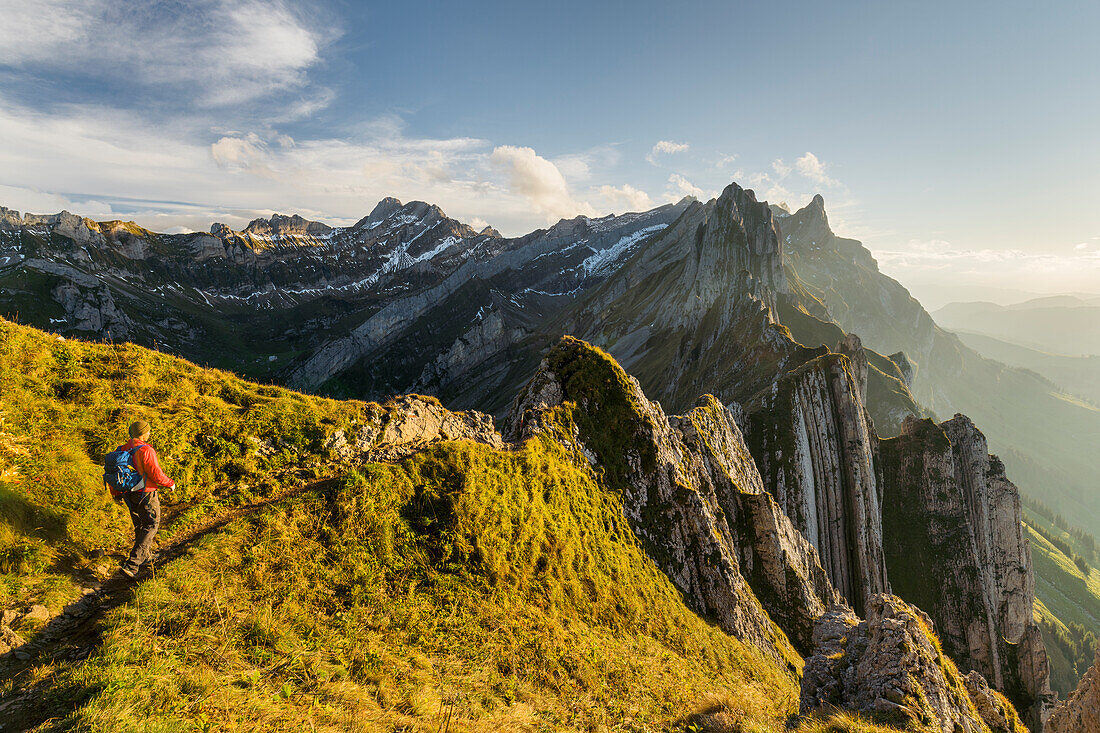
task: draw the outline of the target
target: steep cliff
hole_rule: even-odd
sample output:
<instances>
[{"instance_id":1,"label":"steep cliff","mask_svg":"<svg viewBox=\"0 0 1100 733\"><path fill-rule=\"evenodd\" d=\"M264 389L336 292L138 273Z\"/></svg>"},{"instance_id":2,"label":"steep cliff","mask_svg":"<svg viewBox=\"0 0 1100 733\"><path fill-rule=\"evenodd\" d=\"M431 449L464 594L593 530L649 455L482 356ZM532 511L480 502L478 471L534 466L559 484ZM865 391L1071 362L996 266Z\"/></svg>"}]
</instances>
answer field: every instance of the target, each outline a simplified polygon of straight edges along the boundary
<instances>
[{"instance_id":1,"label":"steep cliff","mask_svg":"<svg viewBox=\"0 0 1100 733\"><path fill-rule=\"evenodd\" d=\"M576 339L565 337L550 351L533 379L516 399L504 434L515 441L537 434L551 435L584 456L611 486L621 492L625 512L643 547L698 612L715 620L726 631L781 655L786 641L771 623L773 619L802 651L809 650L813 620L839 598L821 568L815 550L796 533L778 506L765 494L731 412L713 398L705 398L697 408L684 417L670 419L608 355Z\"/></svg>"},{"instance_id":2,"label":"steep cliff","mask_svg":"<svg viewBox=\"0 0 1100 733\"><path fill-rule=\"evenodd\" d=\"M891 583L896 593L925 610L934 621L947 653L964 668L978 671L1010 698L1032 726L1037 726L1051 700L1046 653L1039 630L1033 619L1034 589L1030 550L1021 521L1020 499L1015 486L1006 478L1002 462L988 454L984 437L967 417L959 415L938 425L929 420L909 420L900 436L882 442L884 547Z\"/></svg>"},{"instance_id":3,"label":"steep cliff","mask_svg":"<svg viewBox=\"0 0 1100 733\"><path fill-rule=\"evenodd\" d=\"M789 282L804 284L810 298L827 307L828 317L845 330L859 334L866 346L883 354L903 352L911 370L910 390L923 407L942 417L962 412L981 425L994 451L1000 455L1023 492L1046 503L1095 535L1100 529L1100 502L1095 501L1097 488L1093 437L1100 432L1100 408L1064 396L1058 387L1032 370L1012 368L982 356L936 324L931 316L903 285L882 272L871 252L858 241L835 235L830 227L823 200L817 196L809 205L789 215L782 211L774 218L784 246L784 265ZM809 346L836 343L835 335L822 339L810 329L784 319L798 340ZM882 422L875 419L881 436L896 435Z\"/></svg>"},{"instance_id":4,"label":"steep cliff","mask_svg":"<svg viewBox=\"0 0 1100 733\"><path fill-rule=\"evenodd\" d=\"M1095 662L1082 679L1077 688L1068 699L1059 704L1052 712L1047 722L1045 733L1093 733L1100 730L1100 647L1098 647Z\"/></svg>"},{"instance_id":5,"label":"steep cliff","mask_svg":"<svg viewBox=\"0 0 1100 733\"><path fill-rule=\"evenodd\" d=\"M866 361L853 351L856 361L821 348L817 355L779 378L771 389L749 406L747 440L767 489L805 537L817 549L832 582L860 614L871 596L890 590L882 546L881 511L881 477L878 462L878 441L862 402L865 387Z\"/></svg>"},{"instance_id":6,"label":"steep cliff","mask_svg":"<svg viewBox=\"0 0 1100 733\"><path fill-rule=\"evenodd\" d=\"M801 688L800 714L804 715L833 707L857 711L899 726L914 726L951 733L1027 733L1009 702L989 688L978 675L964 677L941 650L927 615L893 595L876 595L869 603L865 622L844 608L833 608L820 619L814 633L815 652L806 662Z\"/></svg>"}]
</instances>

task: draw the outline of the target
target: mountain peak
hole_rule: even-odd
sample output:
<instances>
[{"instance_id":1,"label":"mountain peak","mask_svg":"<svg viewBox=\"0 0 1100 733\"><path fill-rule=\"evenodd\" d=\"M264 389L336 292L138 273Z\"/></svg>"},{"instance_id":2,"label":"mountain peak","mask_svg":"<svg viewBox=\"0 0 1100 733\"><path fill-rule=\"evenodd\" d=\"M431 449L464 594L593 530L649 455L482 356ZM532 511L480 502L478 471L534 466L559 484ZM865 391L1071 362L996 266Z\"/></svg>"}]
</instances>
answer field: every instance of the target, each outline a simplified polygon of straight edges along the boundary
<instances>
[{"instance_id":1,"label":"mountain peak","mask_svg":"<svg viewBox=\"0 0 1100 733\"><path fill-rule=\"evenodd\" d=\"M791 221L800 227L813 227L815 232L814 240L819 240L825 236L826 232L831 233L828 222L824 199L820 194L815 194L808 204L791 214Z\"/></svg>"},{"instance_id":2,"label":"mountain peak","mask_svg":"<svg viewBox=\"0 0 1100 733\"><path fill-rule=\"evenodd\" d=\"M393 197L385 197L379 201L369 215L368 220L375 221L384 219L403 207L401 201Z\"/></svg>"}]
</instances>

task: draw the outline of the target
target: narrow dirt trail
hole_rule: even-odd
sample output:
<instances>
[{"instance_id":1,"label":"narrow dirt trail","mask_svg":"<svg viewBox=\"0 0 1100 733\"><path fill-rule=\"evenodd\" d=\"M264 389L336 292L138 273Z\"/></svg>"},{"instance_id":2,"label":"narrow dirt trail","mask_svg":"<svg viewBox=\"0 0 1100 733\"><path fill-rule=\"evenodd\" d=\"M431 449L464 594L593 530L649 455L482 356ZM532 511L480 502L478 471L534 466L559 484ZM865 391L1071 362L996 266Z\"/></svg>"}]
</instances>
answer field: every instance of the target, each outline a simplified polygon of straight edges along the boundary
<instances>
[{"instance_id":1,"label":"narrow dirt trail","mask_svg":"<svg viewBox=\"0 0 1100 733\"><path fill-rule=\"evenodd\" d=\"M0 679L10 685L11 692L0 698L0 733L30 730L48 722L56 707L43 699L52 682L50 673L34 681L35 668L54 662L80 661L88 658L100 645L103 619L107 612L131 600L140 584L156 577L158 570L183 555L197 541L239 519L258 512L286 499L312 491L326 491L335 484L336 479L328 478L298 486L257 502L232 508L212 516L172 537L159 551L153 561L146 565L134 580L119 576L85 587L83 596L70 604L27 643L0 658Z\"/></svg>"}]
</instances>

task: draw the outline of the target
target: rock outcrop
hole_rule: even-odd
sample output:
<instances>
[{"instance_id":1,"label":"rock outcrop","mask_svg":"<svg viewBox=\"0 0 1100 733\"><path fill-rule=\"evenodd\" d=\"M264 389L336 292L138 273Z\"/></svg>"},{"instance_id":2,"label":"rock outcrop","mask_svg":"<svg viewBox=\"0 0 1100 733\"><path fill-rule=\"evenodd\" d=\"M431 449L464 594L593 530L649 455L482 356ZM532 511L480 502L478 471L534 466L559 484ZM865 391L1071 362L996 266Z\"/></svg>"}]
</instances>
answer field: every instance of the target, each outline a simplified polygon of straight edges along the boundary
<instances>
[{"instance_id":1,"label":"rock outcrop","mask_svg":"<svg viewBox=\"0 0 1100 733\"><path fill-rule=\"evenodd\" d=\"M895 596L875 595L868 604L865 622L846 608L834 607L821 617L814 631L815 650L806 661L801 686L800 714L806 715L821 709L833 707L860 712L880 721L900 726L912 725L952 733L1026 733L1010 704L976 675L965 679L940 649L926 614Z\"/></svg>"},{"instance_id":2,"label":"rock outcrop","mask_svg":"<svg viewBox=\"0 0 1100 733\"><path fill-rule=\"evenodd\" d=\"M1068 698L1053 709L1043 733L1094 733L1100 730L1100 647L1098 647L1095 663L1086 673L1076 689Z\"/></svg>"},{"instance_id":3,"label":"rock outcrop","mask_svg":"<svg viewBox=\"0 0 1100 733\"><path fill-rule=\"evenodd\" d=\"M394 461L402 459L435 443L457 440L466 440L485 444L497 449L503 448L504 443L490 416L475 411L455 412L446 410L436 398L417 395L403 395L369 411L366 421L352 426L351 434L343 430L338 430L328 436L325 447L334 457L349 461Z\"/></svg>"},{"instance_id":4,"label":"rock outcrop","mask_svg":"<svg viewBox=\"0 0 1100 733\"><path fill-rule=\"evenodd\" d=\"M1018 489L1006 478L1002 462L988 454L985 439L968 418L958 415L938 425L929 420L908 419L899 437L882 442L884 488L883 527L887 566L894 591L930 614L947 653L964 669L976 670L1009 697L1032 727L1038 727L1051 700L1047 657L1039 629L1033 620L1034 586L1029 543L1023 530Z\"/></svg>"},{"instance_id":5,"label":"rock outcrop","mask_svg":"<svg viewBox=\"0 0 1100 733\"><path fill-rule=\"evenodd\" d=\"M779 378L770 390L749 407L748 442L767 489L799 530L817 550L833 584L860 614L872 595L890 591L882 545L881 514L881 486L877 438L861 397L866 388L867 360L859 357L858 338L846 342L857 362L842 354L820 349L817 356Z\"/></svg>"},{"instance_id":6,"label":"rock outcrop","mask_svg":"<svg viewBox=\"0 0 1100 733\"><path fill-rule=\"evenodd\" d=\"M820 566L815 551L798 535L777 505L764 492L732 413L711 397L686 416L670 419L609 356L579 340L565 337L550 351L535 376L515 402L504 433L515 441L542 434L562 442L584 457L622 497L624 511L641 545L699 613L714 619L726 631L784 659L787 639L773 627L773 618L799 648L808 648L813 619L838 598Z\"/></svg>"}]
</instances>

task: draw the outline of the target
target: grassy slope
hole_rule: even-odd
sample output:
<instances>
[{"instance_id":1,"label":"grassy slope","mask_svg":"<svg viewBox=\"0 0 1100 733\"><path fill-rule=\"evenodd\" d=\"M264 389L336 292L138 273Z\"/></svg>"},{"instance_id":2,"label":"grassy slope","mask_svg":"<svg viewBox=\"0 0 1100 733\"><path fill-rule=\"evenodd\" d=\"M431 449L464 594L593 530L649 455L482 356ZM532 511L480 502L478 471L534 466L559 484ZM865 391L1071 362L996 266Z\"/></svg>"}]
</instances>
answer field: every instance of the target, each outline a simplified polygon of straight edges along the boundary
<instances>
[{"instance_id":1,"label":"grassy slope","mask_svg":"<svg viewBox=\"0 0 1100 733\"><path fill-rule=\"evenodd\" d=\"M42 729L124 730L379 729L433 730L574 729L654 730L692 725L701 730L780 731L797 705L797 679L695 615L635 542L614 492L556 443L538 439L508 452L468 443L442 444L395 465L369 464L275 502L204 536L104 618L102 644L88 660L39 662L27 675L0 683L0 697L32 684L36 703L59 716ZM1 491L4 607L44 601L55 610L78 590L74 582L93 548L121 549L128 533L125 520L100 489L98 460L135 416L151 420L166 471L181 481L179 494L167 497L179 511L166 536L220 505L247 505L301 478L290 472L312 462L309 477L341 470L324 457L323 436L337 426L350 430L378 406L321 400L247 382L136 347L80 344L0 321L0 382L5 420ZM881 730L852 717L802 723L803 732ZM253 436L277 447L265 458L251 449Z\"/></svg>"},{"instance_id":2,"label":"grassy slope","mask_svg":"<svg viewBox=\"0 0 1100 733\"><path fill-rule=\"evenodd\" d=\"M1084 551L1073 537L1032 511L1027 511L1025 518L1029 533L1036 579L1036 617L1042 629L1050 660L1052 687L1064 698L1076 687L1081 677L1092 663L1096 637L1100 630L1100 569L1094 567L1090 557L1084 570L1052 542L1052 538L1070 546L1071 552Z\"/></svg>"}]
</instances>

